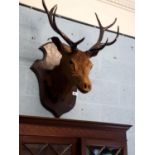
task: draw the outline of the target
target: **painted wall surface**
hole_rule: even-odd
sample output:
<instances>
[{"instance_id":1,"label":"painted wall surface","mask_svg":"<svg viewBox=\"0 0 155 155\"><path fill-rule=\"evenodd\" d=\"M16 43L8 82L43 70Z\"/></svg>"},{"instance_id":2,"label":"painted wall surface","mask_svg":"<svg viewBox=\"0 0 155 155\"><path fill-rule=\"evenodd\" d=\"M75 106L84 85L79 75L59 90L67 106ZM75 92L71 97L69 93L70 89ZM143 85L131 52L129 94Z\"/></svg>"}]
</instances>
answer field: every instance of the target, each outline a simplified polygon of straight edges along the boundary
<instances>
[{"instance_id":1,"label":"painted wall surface","mask_svg":"<svg viewBox=\"0 0 155 155\"><path fill-rule=\"evenodd\" d=\"M134 44L135 40L131 38L120 35L119 39L114 45L107 47L99 53L97 57L91 58L94 65L90 75L93 84L92 87L93 87L91 92L87 94L83 94L78 91L78 95L75 107L69 112L63 115L62 118L103 122L120 123L133 125L133 127L127 132L128 144L128 149L129 155L134 155L134 56ZM42 53L38 49L38 47L47 42L47 38L54 36L59 36L50 28L47 17L44 13L21 6L20 5L19 20L20 25L19 38L20 42L19 46L20 66L20 95L20 114L25 115L39 116L50 117L54 116L40 105L38 83L35 74L29 68L36 59L42 58ZM57 18L57 22L59 26L68 36L74 40L84 37L86 38L84 42L80 44L79 48L83 50L87 49L94 43L95 43L98 37L99 31L97 28L70 21L62 18ZM105 39L109 36L109 40L112 40L115 36L115 34L108 31L105 35Z\"/></svg>"},{"instance_id":2,"label":"painted wall surface","mask_svg":"<svg viewBox=\"0 0 155 155\"><path fill-rule=\"evenodd\" d=\"M101 20L104 25L109 25L117 16L118 20L117 22L119 26L120 24L121 29L120 31L121 33L133 36L135 35L134 28L135 23L134 18L135 15L133 11L128 11L130 10L123 9L117 6L112 5L106 0L59 0L45 0L49 9L56 4L58 4L58 8L57 12L61 15L73 19L94 25L97 25L96 19L94 13L97 12L100 18L101 17L102 17ZM21 3L25 4L42 9L44 10L42 6L42 0L20 0ZM125 4L127 6L129 5L130 1L134 4L134 0L116 0L116 2ZM116 27L115 26L110 29L116 31ZM109 0L109 2L115 1L113 0Z\"/></svg>"}]
</instances>

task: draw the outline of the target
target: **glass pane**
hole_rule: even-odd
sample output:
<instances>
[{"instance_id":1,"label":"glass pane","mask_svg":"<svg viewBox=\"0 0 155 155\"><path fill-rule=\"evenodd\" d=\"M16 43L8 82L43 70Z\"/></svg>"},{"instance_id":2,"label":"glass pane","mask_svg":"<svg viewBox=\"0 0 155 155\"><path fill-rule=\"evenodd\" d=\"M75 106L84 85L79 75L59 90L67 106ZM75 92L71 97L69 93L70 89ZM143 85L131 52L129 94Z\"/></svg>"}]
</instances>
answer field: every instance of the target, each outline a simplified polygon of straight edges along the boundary
<instances>
[{"instance_id":1,"label":"glass pane","mask_svg":"<svg viewBox=\"0 0 155 155\"><path fill-rule=\"evenodd\" d=\"M67 145L51 144L23 144L21 148L21 152L20 155L71 155L71 149L72 145L71 144Z\"/></svg>"},{"instance_id":2,"label":"glass pane","mask_svg":"<svg viewBox=\"0 0 155 155\"><path fill-rule=\"evenodd\" d=\"M117 148L104 146L87 146L86 155L123 155L122 149L121 148Z\"/></svg>"}]
</instances>

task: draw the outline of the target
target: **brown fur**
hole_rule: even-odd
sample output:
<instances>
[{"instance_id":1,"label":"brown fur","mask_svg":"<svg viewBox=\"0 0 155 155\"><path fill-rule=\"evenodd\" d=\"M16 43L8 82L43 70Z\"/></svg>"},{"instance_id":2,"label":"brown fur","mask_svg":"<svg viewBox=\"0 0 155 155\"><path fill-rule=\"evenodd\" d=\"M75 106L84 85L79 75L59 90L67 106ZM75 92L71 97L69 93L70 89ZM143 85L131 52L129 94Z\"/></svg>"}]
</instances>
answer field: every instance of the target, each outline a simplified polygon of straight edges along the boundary
<instances>
[{"instance_id":1,"label":"brown fur","mask_svg":"<svg viewBox=\"0 0 155 155\"><path fill-rule=\"evenodd\" d=\"M40 49L43 51L44 55L43 59L35 62L36 64L42 72L45 71L46 71L46 76L44 80L46 81L46 85L53 89L51 90L50 91L48 87L49 92L55 96L59 97L62 96L64 97L72 88L76 86L81 92L86 93L90 91L91 89L91 83L89 79L89 73L92 67L92 64L90 60L88 55L84 52L81 51L77 49L77 50L73 52L70 47L62 43L61 44L61 48L56 45L57 48L59 48L59 51L62 55L62 57L58 66L54 67L54 69L50 69L46 68L48 62L45 60L47 60L49 55L51 56L45 47L47 45L46 44L41 47ZM50 65L49 68L52 68ZM63 52L62 50L63 48Z\"/></svg>"},{"instance_id":2,"label":"brown fur","mask_svg":"<svg viewBox=\"0 0 155 155\"><path fill-rule=\"evenodd\" d=\"M77 87L81 92L86 93L90 91L91 89L91 83L88 76L89 76L89 73L92 67L92 64L89 58L90 58L86 53L81 51L77 49L74 51L68 46L60 42L60 40L56 40L59 42L57 42L53 39L52 39L55 43L55 44L62 55L62 58L60 62L60 66L59 66L62 73L70 82L73 86L77 86ZM60 45L61 47L58 46Z\"/></svg>"}]
</instances>

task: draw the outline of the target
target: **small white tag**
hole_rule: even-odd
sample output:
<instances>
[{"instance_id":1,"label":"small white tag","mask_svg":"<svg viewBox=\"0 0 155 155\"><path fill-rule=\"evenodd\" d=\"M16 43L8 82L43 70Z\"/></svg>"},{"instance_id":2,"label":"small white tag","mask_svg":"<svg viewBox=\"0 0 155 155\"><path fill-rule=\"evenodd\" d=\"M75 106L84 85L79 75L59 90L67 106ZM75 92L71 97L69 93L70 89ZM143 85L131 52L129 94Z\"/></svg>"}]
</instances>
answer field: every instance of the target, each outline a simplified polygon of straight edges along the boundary
<instances>
[{"instance_id":1,"label":"small white tag","mask_svg":"<svg viewBox=\"0 0 155 155\"><path fill-rule=\"evenodd\" d=\"M73 96L77 96L78 94L78 93L73 91L72 94Z\"/></svg>"}]
</instances>

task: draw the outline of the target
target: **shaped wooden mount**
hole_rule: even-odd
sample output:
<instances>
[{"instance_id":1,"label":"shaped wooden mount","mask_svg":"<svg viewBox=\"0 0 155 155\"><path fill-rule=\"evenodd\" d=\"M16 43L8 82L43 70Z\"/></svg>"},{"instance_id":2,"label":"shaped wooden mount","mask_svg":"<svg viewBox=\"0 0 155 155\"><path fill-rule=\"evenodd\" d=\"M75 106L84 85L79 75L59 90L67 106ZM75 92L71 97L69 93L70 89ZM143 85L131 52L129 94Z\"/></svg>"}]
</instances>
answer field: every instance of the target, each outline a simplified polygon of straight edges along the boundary
<instances>
[{"instance_id":1,"label":"shaped wooden mount","mask_svg":"<svg viewBox=\"0 0 155 155\"><path fill-rule=\"evenodd\" d=\"M60 71L60 70L59 66L54 66L59 63L58 62L60 58L60 54L56 49L56 48L53 43L48 43L39 48L43 51L44 55L44 56L42 60L36 60L31 67L31 69L35 74L38 80L39 86L40 100L42 105L48 110L53 113L55 117L59 117L64 113L68 112L69 111L74 107L76 99L76 95L74 95L77 90L77 88L76 86L68 87L68 85L69 81L64 77ZM46 61L46 53L51 56L50 61L51 62ZM50 69L53 68L52 70ZM46 66L45 64L46 62Z\"/></svg>"}]
</instances>

